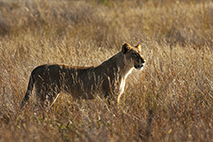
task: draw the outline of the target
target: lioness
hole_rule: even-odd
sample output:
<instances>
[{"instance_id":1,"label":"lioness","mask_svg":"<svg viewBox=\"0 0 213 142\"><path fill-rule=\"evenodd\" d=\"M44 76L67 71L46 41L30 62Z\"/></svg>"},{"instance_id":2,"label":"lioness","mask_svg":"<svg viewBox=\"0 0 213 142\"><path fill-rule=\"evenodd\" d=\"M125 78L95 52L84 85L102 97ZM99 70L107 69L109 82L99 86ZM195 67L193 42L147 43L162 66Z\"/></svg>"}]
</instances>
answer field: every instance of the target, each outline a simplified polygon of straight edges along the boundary
<instances>
[{"instance_id":1,"label":"lioness","mask_svg":"<svg viewBox=\"0 0 213 142\"><path fill-rule=\"evenodd\" d=\"M65 65L53 64L42 65L37 67L32 71L29 82L26 94L21 104L21 108L23 108L25 104L29 99L32 93L33 87L35 84L37 102L44 106L44 102L46 101L50 104L54 103L54 102L61 91L63 90L72 95L73 98L93 99L95 95L93 94L98 94L102 97L113 98L115 94L117 98L117 102L119 102L121 95L124 91L125 81L128 75L132 72L133 68L141 70L143 68L145 61L141 54L141 45L139 44L133 48L130 44L126 43L122 45L122 51L121 51L109 59L98 66L94 67L78 67Z\"/></svg>"}]
</instances>

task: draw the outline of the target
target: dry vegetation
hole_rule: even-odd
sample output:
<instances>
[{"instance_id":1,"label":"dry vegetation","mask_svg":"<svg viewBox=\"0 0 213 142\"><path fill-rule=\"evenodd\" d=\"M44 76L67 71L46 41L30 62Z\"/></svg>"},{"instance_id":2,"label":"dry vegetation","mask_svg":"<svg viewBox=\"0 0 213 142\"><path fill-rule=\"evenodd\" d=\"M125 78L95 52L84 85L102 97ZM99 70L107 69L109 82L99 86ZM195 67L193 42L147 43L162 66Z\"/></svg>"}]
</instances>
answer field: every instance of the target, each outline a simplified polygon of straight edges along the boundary
<instances>
[{"instance_id":1,"label":"dry vegetation","mask_svg":"<svg viewBox=\"0 0 213 142\"><path fill-rule=\"evenodd\" d=\"M118 1L104 0L82 1L42 1L30 0L13 1L1 0L0 5L0 142L19 141L127 141L209 141L213 141L213 33L213 2L209 0L181 0L177 1L169 0L126 0ZM20 103L25 94L30 73L37 65L48 63L61 63L82 66L98 65L119 51L124 41L134 45L140 42L143 48L143 54L147 62L146 66L143 72L134 71L128 78L120 107L113 104L107 108L104 100L97 99L90 101L81 100L75 101L67 94L61 95L52 108L47 113L44 119L42 112L36 111L34 95L23 110L19 109Z\"/></svg>"}]
</instances>

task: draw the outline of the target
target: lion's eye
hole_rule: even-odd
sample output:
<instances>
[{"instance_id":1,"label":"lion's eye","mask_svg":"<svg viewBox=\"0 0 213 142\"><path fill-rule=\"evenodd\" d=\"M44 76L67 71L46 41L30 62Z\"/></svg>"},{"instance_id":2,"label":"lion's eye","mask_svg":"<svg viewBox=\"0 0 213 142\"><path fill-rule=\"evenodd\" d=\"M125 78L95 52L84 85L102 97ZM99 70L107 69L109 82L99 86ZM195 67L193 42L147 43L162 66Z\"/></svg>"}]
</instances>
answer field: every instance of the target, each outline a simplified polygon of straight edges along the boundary
<instances>
[{"instance_id":1,"label":"lion's eye","mask_svg":"<svg viewBox=\"0 0 213 142\"><path fill-rule=\"evenodd\" d=\"M134 57L138 57L138 54L136 53L133 54Z\"/></svg>"}]
</instances>

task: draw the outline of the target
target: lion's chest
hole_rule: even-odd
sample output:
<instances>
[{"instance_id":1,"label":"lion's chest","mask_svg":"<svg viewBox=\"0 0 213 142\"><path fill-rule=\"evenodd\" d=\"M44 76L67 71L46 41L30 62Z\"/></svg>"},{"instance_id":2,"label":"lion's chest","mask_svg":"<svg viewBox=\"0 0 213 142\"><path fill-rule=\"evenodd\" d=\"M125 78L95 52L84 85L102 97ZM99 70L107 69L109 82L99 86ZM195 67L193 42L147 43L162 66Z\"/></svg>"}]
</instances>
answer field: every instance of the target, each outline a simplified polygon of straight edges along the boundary
<instances>
[{"instance_id":1,"label":"lion's chest","mask_svg":"<svg viewBox=\"0 0 213 142\"><path fill-rule=\"evenodd\" d=\"M121 79L119 89L120 94L122 94L124 91L126 80L127 76L132 72L133 68L129 70Z\"/></svg>"}]
</instances>

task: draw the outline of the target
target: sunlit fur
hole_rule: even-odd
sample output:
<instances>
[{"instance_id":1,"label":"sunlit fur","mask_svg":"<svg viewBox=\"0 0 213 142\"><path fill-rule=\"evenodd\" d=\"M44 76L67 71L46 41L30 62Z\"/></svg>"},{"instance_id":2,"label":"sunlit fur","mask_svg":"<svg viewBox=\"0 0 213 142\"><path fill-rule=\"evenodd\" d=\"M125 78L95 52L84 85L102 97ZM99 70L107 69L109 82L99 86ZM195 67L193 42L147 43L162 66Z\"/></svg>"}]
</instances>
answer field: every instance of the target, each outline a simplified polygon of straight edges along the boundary
<instances>
[{"instance_id":1,"label":"sunlit fur","mask_svg":"<svg viewBox=\"0 0 213 142\"><path fill-rule=\"evenodd\" d=\"M51 105L56 99L61 91L65 91L70 94L71 94L74 99L94 99L95 96L98 95L103 98L113 99L117 97L117 101L119 102L122 93L123 93L125 85L125 81L128 75L132 72L133 68L141 70L143 68L145 61L141 54L141 46L140 44L134 47L126 43L122 45L122 50L115 55L98 66L94 67L80 67L70 66L61 64L52 64L42 65L37 67L32 71L29 82L26 94L21 104L21 108L23 108L25 104L29 99L32 93L33 88L34 86L36 94L37 102L42 106L44 106L44 102L50 102L47 104Z\"/></svg>"}]
</instances>

